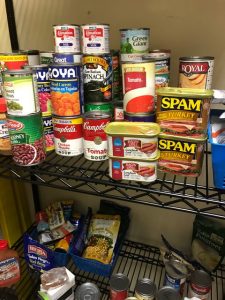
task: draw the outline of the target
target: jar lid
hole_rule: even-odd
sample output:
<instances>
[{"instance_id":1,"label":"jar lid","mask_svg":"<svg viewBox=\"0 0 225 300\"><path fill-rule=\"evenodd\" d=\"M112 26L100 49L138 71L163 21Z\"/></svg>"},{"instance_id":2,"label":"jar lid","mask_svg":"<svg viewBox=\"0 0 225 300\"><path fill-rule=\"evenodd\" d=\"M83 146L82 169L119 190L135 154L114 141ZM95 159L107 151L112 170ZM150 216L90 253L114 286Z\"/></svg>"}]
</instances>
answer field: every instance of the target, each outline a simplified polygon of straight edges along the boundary
<instances>
[{"instance_id":1,"label":"jar lid","mask_svg":"<svg viewBox=\"0 0 225 300\"><path fill-rule=\"evenodd\" d=\"M0 250L4 250L8 248L8 241L6 240L0 240Z\"/></svg>"},{"instance_id":2,"label":"jar lid","mask_svg":"<svg viewBox=\"0 0 225 300\"><path fill-rule=\"evenodd\" d=\"M1 97L0 100L0 112L3 113L7 111L6 101L5 98Z\"/></svg>"}]
</instances>

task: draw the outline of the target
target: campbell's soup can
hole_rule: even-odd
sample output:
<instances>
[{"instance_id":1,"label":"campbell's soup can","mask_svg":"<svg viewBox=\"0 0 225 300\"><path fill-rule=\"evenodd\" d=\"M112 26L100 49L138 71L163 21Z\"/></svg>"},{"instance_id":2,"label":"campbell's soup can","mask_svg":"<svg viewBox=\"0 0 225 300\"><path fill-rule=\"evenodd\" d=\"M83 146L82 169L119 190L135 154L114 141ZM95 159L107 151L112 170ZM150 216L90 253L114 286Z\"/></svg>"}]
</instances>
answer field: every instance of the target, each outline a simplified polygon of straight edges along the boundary
<instances>
[{"instance_id":1,"label":"campbell's soup can","mask_svg":"<svg viewBox=\"0 0 225 300\"><path fill-rule=\"evenodd\" d=\"M130 282L128 277L125 275L121 273L117 273L112 275L109 282L110 288L110 300L123 300L127 298L128 296Z\"/></svg>"},{"instance_id":2,"label":"campbell's soup can","mask_svg":"<svg viewBox=\"0 0 225 300\"><path fill-rule=\"evenodd\" d=\"M212 83L212 79L214 67L214 57L206 56L207 57L193 56L191 57L181 57L179 60L179 87L186 88L207 89L211 89Z\"/></svg>"},{"instance_id":3,"label":"campbell's soup can","mask_svg":"<svg viewBox=\"0 0 225 300\"><path fill-rule=\"evenodd\" d=\"M53 25L54 36L55 48L55 52L80 52L80 29L79 25L67 24L63 24L61 25Z\"/></svg>"},{"instance_id":4,"label":"campbell's soup can","mask_svg":"<svg viewBox=\"0 0 225 300\"><path fill-rule=\"evenodd\" d=\"M122 63L122 74L124 102L124 111L127 113L134 113L132 114L141 113L150 113L154 112L155 108L154 98L155 94L155 67L154 62L152 59L151 61L141 62L126 62Z\"/></svg>"},{"instance_id":5,"label":"campbell's soup can","mask_svg":"<svg viewBox=\"0 0 225 300\"><path fill-rule=\"evenodd\" d=\"M84 138L84 155L86 159L96 161L102 161L108 159L107 152L107 136L105 132L104 131L105 126L111 121L111 115L107 113L99 111L91 111L84 114L83 132Z\"/></svg>"},{"instance_id":6,"label":"campbell's soup can","mask_svg":"<svg viewBox=\"0 0 225 300\"><path fill-rule=\"evenodd\" d=\"M197 297L198 299L205 300L209 299L210 293L211 293L212 283L212 279L209 274L202 270L196 270L191 274L190 278L189 289L189 297Z\"/></svg>"},{"instance_id":7,"label":"campbell's soup can","mask_svg":"<svg viewBox=\"0 0 225 300\"><path fill-rule=\"evenodd\" d=\"M69 64L73 63L77 64L81 64L82 60L82 54L80 53L61 53L55 52L57 53L53 53L53 62L56 64Z\"/></svg>"},{"instance_id":8,"label":"campbell's soup can","mask_svg":"<svg viewBox=\"0 0 225 300\"><path fill-rule=\"evenodd\" d=\"M53 62L53 56L54 52L52 51L46 52L48 51L40 51L39 55L40 59L40 64L52 64Z\"/></svg>"},{"instance_id":9,"label":"campbell's soup can","mask_svg":"<svg viewBox=\"0 0 225 300\"><path fill-rule=\"evenodd\" d=\"M45 140L45 145L47 153L49 151L55 150L54 149L54 137L53 128L52 119L52 115L48 113L42 113L43 128Z\"/></svg>"},{"instance_id":10,"label":"campbell's soup can","mask_svg":"<svg viewBox=\"0 0 225 300\"><path fill-rule=\"evenodd\" d=\"M82 53L85 54L101 54L108 53L110 52L109 41L109 24L84 24L86 25L81 25L81 37Z\"/></svg>"},{"instance_id":11,"label":"campbell's soup can","mask_svg":"<svg viewBox=\"0 0 225 300\"><path fill-rule=\"evenodd\" d=\"M54 141L55 147L55 151L58 155L67 156L75 156L79 155L83 153L83 131L82 127L83 123L83 118L81 117L59 117L55 115L54 114L52 118L53 124Z\"/></svg>"}]
</instances>

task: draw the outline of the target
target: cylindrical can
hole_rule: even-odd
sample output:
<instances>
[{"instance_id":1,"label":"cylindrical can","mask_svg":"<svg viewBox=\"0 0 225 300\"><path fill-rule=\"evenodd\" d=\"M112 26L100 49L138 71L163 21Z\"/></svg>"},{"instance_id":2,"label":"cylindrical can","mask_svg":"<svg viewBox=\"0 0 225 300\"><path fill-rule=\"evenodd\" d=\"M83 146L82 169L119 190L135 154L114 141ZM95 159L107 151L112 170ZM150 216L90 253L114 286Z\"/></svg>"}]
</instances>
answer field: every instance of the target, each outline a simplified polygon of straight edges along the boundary
<instances>
[{"instance_id":1,"label":"cylindrical can","mask_svg":"<svg viewBox=\"0 0 225 300\"><path fill-rule=\"evenodd\" d=\"M24 116L7 115L7 123L9 130L10 137L12 148L12 157L15 163L22 166L30 166L39 164L44 161L46 156L45 149L45 144L43 134L43 127L41 113L37 113Z\"/></svg>"},{"instance_id":2,"label":"cylindrical can","mask_svg":"<svg viewBox=\"0 0 225 300\"><path fill-rule=\"evenodd\" d=\"M207 300L209 297L211 291L212 283L212 279L209 274L202 270L195 270L191 275L190 279L189 290L189 296L192 297L196 297L199 299L203 300Z\"/></svg>"},{"instance_id":3,"label":"cylindrical can","mask_svg":"<svg viewBox=\"0 0 225 300\"><path fill-rule=\"evenodd\" d=\"M113 101L120 100L122 96L122 78L121 74L120 57L119 50L111 50L112 60L112 97Z\"/></svg>"},{"instance_id":4,"label":"cylindrical can","mask_svg":"<svg viewBox=\"0 0 225 300\"><path fill-rule=\"evenodd\" d=\"M156 113L144 114L130 114L125 112L124 114L124 118L126 121L135 122L155 122L156 120Z\"/></svg>"},{"instance_id":5,"label":"cylindrical can","mask_svg":"<svg viewBox=\"0 0 225 300\"><path fill-rule=\"evenodd\" d=\"M69 24L64 24L62 25L53 25L54 36L55 48L55 52L80 52L80 29L79 25Z\"/></svg>"},{"instance_id":6,"label":"cylindrical can","mask_svg":"<svg viewBox=\"0 0 225 300\"><path fill-rule=\"evenodd\" d=\"M123 101L124 100L119 100L121 101L113 101L114 113L114 121L123 121L124 119Z\"/></svg>"},{"instance_id":7,"label":"cylindrical can","mask_svg":"<svg viewBox=\"0 0 225 300\"><path fill-rule=\"evenodd\" d=\"M108 53L110 52L109 41L109 24L84 24L86 25L81 25L81 37L82 53L87 54L101 54Z\"/></svg>"},{"instance_id":8,"label":"cylindrical can","mask_svg":"<svg viewBox=\"0 0 225 300\"><path fill-rule=\"evenodd\" d=\"M47 152L50 151L54 150L54 137L53 128L52 119L52 115L47 113L42 113L43 128L44 132L45 142L46 150Z\"/></svg>"},{"instance_id":9,"label":"cylindrical can","mask_svg":"<svg viewBox=\"0 0 225 300\"><path fill-rule=\"evenodd\" d=\"M2 97L0 97L0 154L7 155L11 155L11 145L10 141L9 132L7 124L6 110L7 112L6 100Z\"/></svg>"},{"instance_id":10,"label":"cylindrical can","mask_svg":"<svg viewBox=\"0 0 225 300\"><path fill-rule=\"evenodd\" d=\"M40 111L40 107L38 99L37 90L37 77L34 70L8 70L3 72L2 71L3 77L3 88L4 94L7 104L7 110L8 114L17 115L26 115L36 113Z\"/></svg>"},{"instance_id":11,"label":"cylindrical can","mask_svg":"<svg viewBox=\"0 0 225 300\"><path fill-rule=\"evenodd\" d=\"M80 53L72 53L74 52L68 53L59 53L57 52L53 54L53 62L56 64L73 64L73 63L77 64L81 64L82 60L82 54Z\"/></svg>"},{"instance_id":12,"label":"cylindrical can","mask_svg":"<svg viewBox=\"0 0 225 300\"><path fill-rule=\"evenodd\" d=\"M156 299L159 300L181 300L181 298L178 292L173 288L169 286L165 286L165 287L160 288L157 294L157 295Z\"/></svg>"},{"instance_id":13,"label":"cylindrical can","mask_svg":"<svg viewBox=\"0 0 225 300\"><path fill-rule=\"evenodd\" d=\"M39 56L40 51L38 50L25 50L26 53L27 51L28 61L28 65L32 66L35 65L39 65L40 63L40 54Z\"/></svg>"},{"instance_id":14,"label":"cylindrical can","mask_svg":"<svg viewBox=\"0 0 225 300\"><path fill-rule=\"evenodd\" d=\"M154 98L155 94L155 67L153 59L152 61L128 63L126 62L122 63L122 71L124 103L124 111L128 113L134 113L132 114L141 113L150 113L154 112L155 108Z\"/></svg>"},{"instance_id":15,"label":"cylindrical can","mask_svg":"<svg viewBox=\"0 0 225 300\"><path fill-rule=\"evenodd\" d=\"M155 299L157 289L155 283L153 283L150 279L146 278L144 278L138 280L135 289L135 296L140 300L151 300Z\"/></svg>"},{"instance_id":16,"label":"cylindrical can","mask_svg":"<svg viewBox=\"0 0 225 300\"><path fill-rule=\"evenodd\" d=\"M104 131L105 126L110 122L111 118L110 114L104 113L106 112L96 111L89 111L91 112L87 112L84 116L83 132L84 138L84 155L86 159L96 161L100 161L108 159L107 152L107 136L105 132Z\"/></svg>"},{"instance_id":17,"label":"cylindrical can","mask_svg":"<svg viewBox=\"0 0 225 300\"><path fill-rule=\"evenodd\" d=\"M186 88L209 89L211 89L213 72L214 66L214 57L209 56L203 57L197 56L193 56L191 57L180 57L179 60L179 87Z\"/></svg>"},{"instance_id":18,"label":"cylindrical can","mask_svg":"<svg viewBox=\"0 0 225 300\"><path fill-rule=\"evenodd\" d=\"M107 102L109 103L86 103L84 107L85 112L94 111L101 111L109 114L112 115L113 111L113 106L112 102Z\"/></svg>"},{"instance_id":19,"label":"cylindrical can","mask_svg":"<svg viewBox=\"0 0 225 300\"><path fill-rule=\"evenodd\" d=\"M144 53L148 53L150 49L150 29L148 28L131 28L129 29L120 29L120 40L121 60L122 62L127 61L133 61L137 59L141 59L141 55Z\"/></svg>"},{"instance_id":20,"label":"cylindrical can","mask_svg":"<svg viewBox=\"0 0 225 300\"><path fill-rule=\"evenodd\" d=\"M81 114L80 91L81 69L80 65L76 64L58 65L60 64L53 64L49 66L49 75L50 83L51 99L52 113L59 116L77 116Z\"/></svg>"},{"instance_id":21,"label":"cylindrical can","mask_svg":"<svg viewBox=\"0 0 225 300\"><path fill-rule=\"evenodd\" d=\"M117 273L117 274L112 275L109 282L110 288L110 300L123 300L127 298L128 297L129 287L130 282L128 277L125 275L121 273Z\"/></svg>"},{"instance_id":22,"label":"cylindrical can","mask_svg":"<svg viewBox=\"0 0 225 300\"><path fill-rule=\"evenodd\" d=\"M26 53L20 52L16 52L18 53L0 53L0 71L8 70L12 70L21 69L24 65L28 64L28 56Z\"/></svg>"},{"instance_id":23,"label":"cylindrical can","mask_svg":"<svg viewBox=\"0 0 225 300\"><path fill-rule=\"evenodd\" d=\"M81 117L59 117L55 115L54 114L52 119L53 123L54 141L55 147L55 151L58 155L67 156L75 156L79 155L83 153L83 129L82 131L83 118Z\"/></svg>"},{"instance_id":24,"label":"cylindrical can","mask_svg":"<svg viewBox=\"0 0 225 300\"><path fill-rule=\"evenodd\" d=\"M76 289L75 295L75 299L78 300L87 300L85 299L92 300L100 300L101 297L100 292L98 288L94 283L87 282L82 284Z\"/></svg>"},{"instance_id":25,"label":"cylindrical can","mask_svg":"<svg viewBox=\"0 0 225 300\"><path fill-rule=\"evenodd\" d=\"M39 53L40 59L40 64L52 64L53 62L53 56L54 52L52 51L46 52L48 51L42 51Z\"/></svg>"},{"instance_id":26,"label":"cylindrical can","mask_svg":"<svg viewBox=\"0 0 225 300\"><path fill-rule=\"evenodd\" d=\"M101 55L84 55L82 59L83 70L84 86L84 103L97 102L108 102L112 101L112 58L110 54L105 54Z\"/></svg>"}]
</instances>

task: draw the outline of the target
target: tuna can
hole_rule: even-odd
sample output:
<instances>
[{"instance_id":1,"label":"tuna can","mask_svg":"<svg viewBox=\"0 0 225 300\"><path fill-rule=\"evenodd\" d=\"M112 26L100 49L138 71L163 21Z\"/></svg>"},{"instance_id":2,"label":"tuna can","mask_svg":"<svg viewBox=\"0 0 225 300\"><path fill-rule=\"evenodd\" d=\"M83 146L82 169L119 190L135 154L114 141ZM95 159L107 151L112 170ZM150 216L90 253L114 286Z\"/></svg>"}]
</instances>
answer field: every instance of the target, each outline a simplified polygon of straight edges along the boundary
<instances>
[{"instance_id":1,"label":"tuna can","mask_svg":"<svg viewBox=\"0 0 225 300\"><path fill-rule=\"evenodd\" d=\"M86 113L85 112L84 119L83 129L84 139L84 155L86 159L96 161L100 161L108 159L107 152L107 136L105 132L104 131L105 126L110 122L111 118L110 114L100 111L91 111Z\"/></svg>"},{"instance_id":2,"label":"tuna can","mask_svg":"<svg viewBox=\"0 0 225 300\"><path fill-rule=\"evenodd\" d=\"M178 292L173 288L169 286L165 286L165 287L160 288L160 290L158 291L156 299L159 300L181 300L181 298Z\"/></svg>"},{"instance_id":3,"label":"tuna can","mask_svg":"<svg viewBox=\"0 0 225 300\"><path fill-rule=\"evenodd\" d=\"M77 64L81 64L82 60L82 54L80 53L54 53L53 56L53 62L56 64L73 64L73 63Z\"/></svg>"},{"instance_id":4,"label":"tuna can","mask_svg":"<svg viewBox=\"0 0 225 300\"><path fill-rule=\"evenodd\" d=\"M151 300L155 299L157 289L155 283L153 283L150 279L146 278L144 278L138 280L135 288L135 296L136 296L138 300Z\"/></svg>"},{"instance_id":5,"label":"tuna can","mask_svg":"<svg viewBox=\"0 0 225 300\"><path fill-rule=\"evenodd\" d=\"M127 113L132 113L134 114L139 113L143 114L144 113L153 113L155 110L154 95L155 97L155 67L153 59L152 61L140 62L135 62L131 63L127 62L122 63L122 71L124 103L124 111Z\"/></svg>"},{"instance_id":6,"label":"tuna can","mask_svg":"<svg viewBox=\"0 0 225 300\"><path fill-rule=\"evenodd\" d=\"M3 76L3 90L7 105L7 110L8 114L17 115L23 116L39 112L40 109L37 92L37 77L34 70L9 70L2 72Z\"/></svg>"},{"instance_id":7,"label":"tuna can","mask_svg":"<svg viewBox=\"0 0 225 300\"><path fill-rule=\"evenodd\" d=\"M130 114L125 112L124 114L124 118L126 121L135 122L155 122L156 120L156 113L146 114Z\"/></svg>"},{"instance_id":8,"label":"tuna can","mask_svg":"<svg viewBox=\"0 0 225 300\"><path fill-rule=\"evenodd\" d=\"M191 275L190 279L189 290L189 297L197 297L197 298L202 300L206 300L209 298L212 286L212 279L209 274L202 270L195 270Z\"/></svg>"},{"instance_id":9,"label":"tuna can","mask_svg":"<svg viewBox=\"0 0 225 300\"><path fill-rule=\"evenodd\" d=\"M121 273L117 273L117 274L112 275L109 282L110 288L110 300L123 300L127 298L128 297L129 287L130 282L128 277L125 275Z\"/></svg>"},{"instance_id":10,"label":"tuna can","mask_svg":"<svg viewBox=\"0 0 225 300\"><path fill-rule=\"evenodd\" d=\"M39 164L44 161L46 156L45 149L45 143L43 135L43 127L41 113L37 113L24 116L7 115L7 123L9 130L10 137L12 148L12 157L15 163L21 166L30 166Z\"/></svg>"},{"instance_id":11,"label":"tuna can","mask_svg":"<svg viewBox=\"0 0 225 300\"><path fill-rule=\"evenodd\" d=\"M48 52L44 51L42 51L39 53L40 59L40 64L48 64L48 65L53 63L53 56L54 52L52 51Z\"/></svg>"},{"instance_id":12,"label":"tuna can","mask_svg":"<svg viewBox=\"0 0 225 300\"><path fill-rule=\"evenodd\" d=\"M76 289L75 295L75 299L78 300L87 300L85 299L92 300L100 300L101 298L100 292L98 288L94 283L87 282L82 284Z\"/></svg>"},{"instance_id":13,"label":"tuna can","mask_svg":"<svg viewBox=\"0 0 225 300\"><path fill-rule=\"evenodd\" d=\"M113 102L114 112L114 121L123 121L124 119L123 101L123 100L119 101L115 101Z\"/></svg>"},{"instance_id":14,"label":"tuna can","mask_svg":"<svg viewBox=\"0 0 225 300\"><path fill-rule=\"evenodd\" d=\"M185 88L202 89L211 89L213 72L214 66L214 57L207 56L205 57L194 56L190 57L180 57L179 60L179 87Z\"/></svg>"},{"instance_id":15,"label":"tuna can","mask_svg":"<svg viewBox=\"0 0 225 300\"><path fill-rule=\"evenodd\" d=\"M49 66L49 75L50 83L51 99L52 113L59 116L77 116L81 114L80 91L81 72L81 68L79 64L70 64L64 65L54 64Z\"/></svg>"},{"instance_id":16,"label":"tuna can","mask_svg":"<svg viewBox=\"0 0 225 300\"><path fill-rule=\"evenodd\" d=\"M119 50L111 50L112 60L112 73L112 97L113 101L120 100L122 96L122 79L121 74L120 57Z\"/></svg>"},{"instance_id":17,"label":"tuna can","mask_svg":"<svg viewBox=\"0 0 225 300\"><path fill-rule=\"evenodd\" d=\"M64 24L62 25L53 25L54 38L55 46L55 52L65 53L66 52L80 52L80 29L79 25L69 24Z\"/></svg>"},{"instance_id":18,"label":"tuna can","mask_svg":"<svg viewBox=\"0 0 225 300\"><path fill-rule=\"evenodd\" d=\"M52 117L54 137L55 151L58 155L67 156L75 156L79 155L83 153L83 129L82 131L83 118L81 117L59 117L55 115Z\"/></svg>"},{"instance_id":19,"label":"tuna can","mask_svg":"<svg viewBox=\"0 0 225 300\"><path fill-rule=\"evenodd\" d=\"M130 29L120 29L120 40L121 60L122 62L127 61L133 61L136 59L140 59L142 54L144 53L148 53L150 49L150 29L148 28L132 28Z\"/></svg>"},{"instance_id":20,"label":"tuna can","mask_svg":"<svg viewBox=\"0 0 225 300\"><path fill-rule=\"evenodd\" d=\"M113 104L110 102L106 103L86 103L84 106L85 112L94 111L101 111L105 113L107 113L111 115L112 115L113 111Z\"/></svg>"},{"instance_id":21,"label":"tuna can","mask_svg":"<svg viewBox=\"0 0 225 300\"><path fill-rule=\"evenodd\" d=\"M46 150L47 152L50 151L54 150L54 135L53 131L52 116L51 114L44 113L44 114L42 113L43 128L44 132L45 142Z\"/></svg>"},{"instance_id":22,"label":"tuna can","mask_svg":"<svg viewBox=\"0 0 225 300\"><path fill-rule=\"evenodd\" d=\"M87 54L101 54L108 53L110 52L109 41L109 24L84 24L86 25L81 25L81 37L82 53Z\"/></svg>"},{"instance_id":23,"label":"tuna can","mask_svg":"<svg viewBox=\"0 0 225 300\"><path fill-rule=\"evenodd\" d=\"M112 58L110 54L105 54L101 55L84 55L82 61L83 70L84 86L84 99L85 103L102 102L108 102L112 101Z\"/></svg>"}]
</instances>

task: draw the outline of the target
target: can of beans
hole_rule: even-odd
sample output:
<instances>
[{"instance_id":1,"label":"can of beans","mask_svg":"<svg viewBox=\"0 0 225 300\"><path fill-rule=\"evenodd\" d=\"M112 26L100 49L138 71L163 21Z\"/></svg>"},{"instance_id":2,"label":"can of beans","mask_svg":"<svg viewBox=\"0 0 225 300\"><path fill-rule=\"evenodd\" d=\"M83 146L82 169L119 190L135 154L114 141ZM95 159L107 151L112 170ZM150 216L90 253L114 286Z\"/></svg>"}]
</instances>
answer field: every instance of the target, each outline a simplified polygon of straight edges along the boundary
<instances>
[{"instance_id":1,"label":"can of beans","mask_svg":"<svg viewBox=\"0 0 225 300\"><path fill-rule=\"evenodd\" d=\"M74 52L68 53L58 53L58 52L53 54L53 62L56 64L69 64L73 63L77 64L81 64L82 60L82 54L80 53L72 53Z\"/></svg>"},{"instance_id":2,"label":"can of beans","mask_svg":"<svg viewBox=\"0 0 225 300\"><path fill-rule=\"evenodd\" d=\"M9 130L10 137L12 148L12 157L15 163L22 166L30 166L39 164L44 161L46 156L45 149L45 143L43 135L43 127L41 113L37 113L24 116L7 115L7 123Z\"/></svg>"},{"instance_id":3,"label":"can of beans","mask_svg":"<svg viewBox=\"0 0 225 300\"><path fill-rule=\"evenodd\" d=\"M48 51L42 51L39 53L40 59L40 64L52 64L53 62L53 56L54 52L52 51L46 52Z\"/></svg>"},{"instance_id":4,"label":"can of beans","mask_svg":"<svg viewBox=\"0 0 225 300\"><path fill-rule=\"evenodd\" d=\"M43 128L44 132L45 142L46 150L47 152L50 151L54 150L54 137L53 128L52 119L52 115L47 113L42 113Z\"/></svg>"},{"instance_id":5,"label":"can of beans","mask_svg":"<svg viewBox=\"0 0 225 300\"><path fill-rule=\"evenodd\" d=\"M54 38L55 46L55 52L80 52L80 29L79 25L69 24L64 24L62 25L53 25Z\"/></svg>"},{"instance_id":6,"label":"can of beans","mask_svg":"<svg viewBox=\"0 0 225 300\"><path fill-rule=\"evenodd\" d=\"M109 114L112 115L113 111L113 103L111 102L107 102L109 103L86 103L84 106L84 108L85 112L94 111L101 111Z\"/></svg>"},{"instance_id":7,"label":"can of beans","mask_svg":"<svg viewBox=\"0 0 225 300\"><path fill-rule=\"evenodd\" d=\"M209 274L202 270L195 270L191 275L190 279L189 290L189 297L196 297L199 299L203 300L207 300L209 297L211 291L212 285L212 279Z\"/></svg>"},{"instance_id":8,"label":"can of beans","mask_svg":"<svg viewBox=\"0 0 225 300\"><path fill-rule=\"evenodd\" d=\"M161 290L158 291L156 299L159 300L181 300L181 297L177 291L173 288L169 286L165 286L159 289Z\"/></svg>"},{"instance_id":9,"label":"can of beans","mask_svg":"<svg viewBox=\"0 0 225 300\"><path fill-rule=\"evenodd\" d=\"M122 81L121 72L120 59L120 55L119 50L111 50L112 60L112 97L113 101L120 100L122 96Z\"/></svg>"},{"instance_id":10,"label":"can of beans","mask_svg":"<svg viewBox=\"0 0 225 300\"><path fill-rule=\"evenodd\" d=\"M50 85L51 99L52 113L59 116L77 116L81 114L80 91L81 72L80 74L81 69L79 64L69 64L61 65L57 64L53 64L49 66L49 73Z\"/></svg>"},{"instance_id":11,"label":"can of beans","mask_svg":"<svg viewBox=\"0 0 225 300\"><path fill-rule=\"evenodd\" d=\"M83 24L85 25L81 25L81 37L82 53L87 54L101 54L108 53L110 52L109 41L109 24Z\"/></svg>"},{"instance_id":12,"label":"can of beans","mask_svg":"<svg viewBox=\"0 0 225 300\"><path fill-rule=\"evenodd\" d=\"M207 89L211 89L213 72L214 66L214 57L206 56L207 57L193 56L191 57L180 57L179 60L179 87L186 88Z\"/></svg>"},{"instance_id":13,"label":"can of beans","mask_svg":"<svg viewBox=\"0 0 225 300\"><path fill-rule=\"evenodd\" d=\"M100 161L108 159L107 152L107 136L105 132L104 131L105 126L109 123L111 119L111 115L101 111L91 111L84 114L83 135L84 133L84 155L86 159L96 161Z\"/></svg>"},{"instance_id":14,"label":"can of beans","mask_svg":"<svg viewBox=\"0 0 225 300\"><path fill-rule=\"evenodd\" d=\"M154 300L155 298L157 289L155 283L153 283L150 279L146 278L144 278L138 280L135 289L135 296L140 300Z\"/></svg>"},{"instance_id":15,"label":"can of beans","mask_svg":"<svg viewBox=\"0 0 225 300\"><path fill-rule=\"evenodd\" d=\"M127 121L134 122L155 122L156 120L156 113L144 114L134 114L126 113L125 111L124 115L124 119Z\"/></svg>"},{"instance_id":16,"label":"can of beans","mask_svg":"<svg viewBox=\"0 0 225 300\"><path fill-rule=\"evenodd\" d=\"M123 121L124 119L123 101L124 100L119 100L121 101L115 101L113 102L114 110L114 121Z\"/></svg>"},{"instance_id":17,"label":"can of beans","mask_svg":"<svg viewBox=\"0 0 225 300\"><path fill-rule=\"evenodd\" d=\"M123 84L124 106L124 111L127 113L134 113L132 114L141 113L153 113L155 109L154 97L155 95L155 69L154 60L149 61L141 62L126 62L122 63L122 78Z\"/></svg>"},{"instance_id":18,"label":"can of beans","mask_svg":"<svg viewBox=\"0 0 225 300\"><path fill-rule=\"evenodd\" d=\"M7 104L7 110L8 114L17 115L23 116L39 112L40 111L40 107L38 99L37 90L37 77L35 71L31 70L24 70L9 70L2 72L3 76L3 90L4 94Z\"/></svg>"},{"instance_id":19,"label":"can of beans","mask_svg":"<svg viewBox=\"0 0 225 300\"><path fill-rule=\"evenodd\" d=\"M125 275L121 273L117 273L117 274L112 275L109 282L110 288L110 300L123 300L127 298L128 297L129 287L130 282L128 277Z\"/></svg>"}]
</instances>

